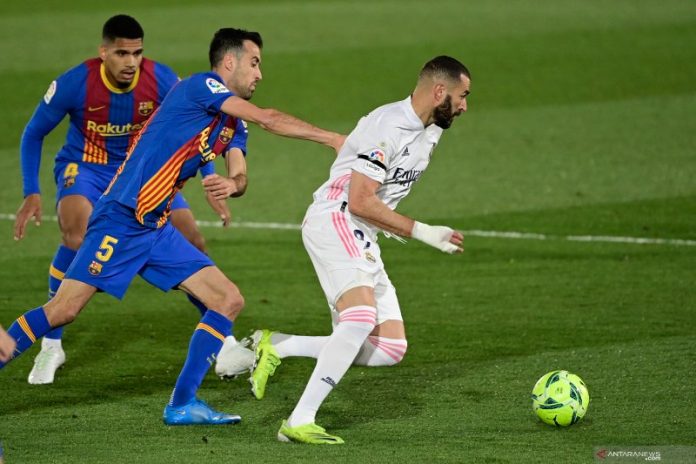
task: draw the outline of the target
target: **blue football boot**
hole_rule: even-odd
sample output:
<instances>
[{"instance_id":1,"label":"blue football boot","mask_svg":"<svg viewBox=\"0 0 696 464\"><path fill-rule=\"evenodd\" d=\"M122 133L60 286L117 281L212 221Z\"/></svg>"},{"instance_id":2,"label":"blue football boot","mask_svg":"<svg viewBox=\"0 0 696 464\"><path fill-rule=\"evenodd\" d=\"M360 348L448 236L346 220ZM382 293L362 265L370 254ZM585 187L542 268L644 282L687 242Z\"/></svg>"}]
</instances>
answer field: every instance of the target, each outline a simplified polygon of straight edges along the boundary
<instances>
[{"instance_id":1,"label":"blue football boot","mask_svg":"<svg viewBox=\"0 0 696 464\"><path fill-rule=\"evenodd\" d=\"M196 398L194 398L183 406L166 406L163 413L163 420L166 425L174 426L175 425L214 425L235 424L241 422L241 417L238 415L222 413L213 409L203 401Z\"/></svg>"}]
</instances>

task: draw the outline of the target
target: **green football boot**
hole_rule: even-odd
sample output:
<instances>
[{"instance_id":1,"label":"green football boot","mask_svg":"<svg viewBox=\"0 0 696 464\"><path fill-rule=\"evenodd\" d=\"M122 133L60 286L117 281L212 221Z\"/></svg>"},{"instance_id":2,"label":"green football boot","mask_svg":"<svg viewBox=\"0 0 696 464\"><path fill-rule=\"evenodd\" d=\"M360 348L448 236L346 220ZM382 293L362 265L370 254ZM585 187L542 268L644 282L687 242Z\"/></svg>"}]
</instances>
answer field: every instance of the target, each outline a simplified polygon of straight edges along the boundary
<instances>
[{"instance_id":1,"label":"green football boot","mask_svg":"<svg viewBox=\"0 0 696 464\"><path fill-rule=\"evenodd\" d=\"M328 434L325 429L313 423L306 424L295 427L289 427L285 419L282 423L277 435L278 440L282 442L293 442L309 444L322 444L329 445L344 444L344 440L337 436Z\"/></svg>"},{"instance_id":2,"label":"green football boot","mask_svg":"<svg viewBox=\"0 0 696 464\"><path fill-rule=\"evenodd\" d=\"M254 348L256 359L250 376L251 390L256 399L262 399L265 394L266 385L269 377L273 375L276 369L280 364L281 360L276 350L271 343L271 336L273 332L265 329L256 331L253 336L254 342Z\"/></svg>"}]
</instances>

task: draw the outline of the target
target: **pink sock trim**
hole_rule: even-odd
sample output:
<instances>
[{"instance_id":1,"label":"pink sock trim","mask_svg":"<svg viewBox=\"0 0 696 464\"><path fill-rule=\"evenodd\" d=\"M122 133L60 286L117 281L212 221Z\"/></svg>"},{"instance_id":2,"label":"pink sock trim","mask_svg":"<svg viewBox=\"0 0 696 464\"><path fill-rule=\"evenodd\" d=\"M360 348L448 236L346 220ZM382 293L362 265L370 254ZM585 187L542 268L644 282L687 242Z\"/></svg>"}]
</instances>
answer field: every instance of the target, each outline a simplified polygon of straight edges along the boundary
<instances>
[{"instance_id":1,"label":"pink sock trim","mask_svg":"<svg viewBox=\"0 0 696 464\"><path fill-rule=\"evenodd\" d=\"M400 362L403 358L407 349L407 341L405 340L385 339L384 337L374 336L368 336L368 341L374 345L378 349L384 352L397 362Z\"/></svg>"}]
</instances>

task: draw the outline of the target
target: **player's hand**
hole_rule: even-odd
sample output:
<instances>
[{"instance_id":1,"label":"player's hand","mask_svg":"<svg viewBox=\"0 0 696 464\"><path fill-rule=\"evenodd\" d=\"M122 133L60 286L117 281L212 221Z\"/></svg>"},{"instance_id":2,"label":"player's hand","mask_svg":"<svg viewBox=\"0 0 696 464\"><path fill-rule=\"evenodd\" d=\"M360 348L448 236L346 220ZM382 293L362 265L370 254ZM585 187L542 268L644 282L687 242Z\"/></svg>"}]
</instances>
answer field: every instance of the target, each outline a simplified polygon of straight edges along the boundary
<instances>
[{"instance_id":1,"label":"player's hand","mask_svg":"<svg viewBox=\"0 0 696 464\"><path fill-rule=\"evenodd\" d=\"M338 154L340 150L344 144L347 137L346 135L342 134L337 134L330 140L329 144L335 151Z\"/></svg>"},{"instance_id":2,"label":"player's hand","mask_svg":"<svg viewBox=\"0 0 696 464\"><path fill-rule=\"evenodd\" d=\"M30 194L25 198L17 212L14 227L14 240L19 240L24 237L26 226L30 219L33 218L35 222L36 226L40 226L42 213L41 208L41 198L40 194Z\"/></svg>"},{"instance_id":3,"label":"player's hand","mask_svg":"<svg viewBox=\"0 0 696 464\"><path fill-rule=\"evenodd\" d=\"M213 197L212 194L206 192L206 198L209 204L215 213L221 218L223 227L227 227L230 225L232 217L226 200L218 200Z\"/></svg>"},{"instance_id":4,"label":"player's hand","mask_svg":"<svg viewBox=\"0 0 696 464\"><path fill-rule=\"evenodd\" d=\"M210 194L215 200L224 200L228 198L238 191L238 187L234 179L228 177L224 177L217 174L212 174L205 177L202 181L203 186L207 194Z\"/></svg>"},{"instance_id":5,"label":"player's hand","mask_svg":"<svg viewBox=\"0 0 696 464\"><path fill-rule=\"evenodd\" d=\"M415 239L419 240L444 252L450 254L459 253L463 252L463 234L448 227L444 226L432 226L416 221L415 220L411 235Z\"/></svg>"},{"instance_id":6,"label":"player's hand","mask_svg":"<svg viewBox=\"0 0 696 464\"><path fill-rule=\"evenodd\" d=\"M12 356L15 349L15 340L11 337L0 327L0 361L7 362Z\"/></svg>"},{"instance_id":7,"label":"player's hand","mask_svg":"<svg viewBox=\"0 0 696 464\"><path fill-rule=\"evenodd\" d=\"M454 230L451 237L450 238L450 243L458 247L458 253L463 252L463 243L464 237L462 233L460 231Z\"/></svg>"}]
</instances>

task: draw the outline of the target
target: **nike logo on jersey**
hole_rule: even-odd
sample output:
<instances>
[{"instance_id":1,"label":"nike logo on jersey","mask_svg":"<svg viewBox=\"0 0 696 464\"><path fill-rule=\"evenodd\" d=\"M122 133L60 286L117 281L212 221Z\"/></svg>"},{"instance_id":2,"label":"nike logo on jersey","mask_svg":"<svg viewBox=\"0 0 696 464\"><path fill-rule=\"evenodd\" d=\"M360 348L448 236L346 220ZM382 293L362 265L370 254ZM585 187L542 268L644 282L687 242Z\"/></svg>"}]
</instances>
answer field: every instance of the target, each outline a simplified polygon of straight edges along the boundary
<instances>
[{"instance_id":1,"label":"nike logo on jersey","mask_svg":"<svg viewBox=\"0 0 696 464\"><path fill-rule=\"evenodd\" d=\"M106 107L106 105L101 105L103 106L93 107L89 106L88 109L89 112L92 112L100 110Z\"/></svg>"}]
</instances>

